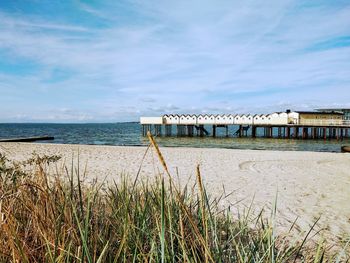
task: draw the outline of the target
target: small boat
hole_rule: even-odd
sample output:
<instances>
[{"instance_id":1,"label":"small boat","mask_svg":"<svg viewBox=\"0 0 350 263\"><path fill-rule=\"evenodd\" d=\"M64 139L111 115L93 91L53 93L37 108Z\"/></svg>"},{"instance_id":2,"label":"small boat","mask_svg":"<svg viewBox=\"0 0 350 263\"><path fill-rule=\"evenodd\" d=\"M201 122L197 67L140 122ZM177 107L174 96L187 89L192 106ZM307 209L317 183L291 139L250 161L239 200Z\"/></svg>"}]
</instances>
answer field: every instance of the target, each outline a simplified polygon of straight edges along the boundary
<instances>
[{"instance_id":1,"label":"small boat","mask_svg":"<svg viewBox=\"0 0 350 263\"><path fill-rule=\"evenodd\" d=\"M350 153L350 146L342 146L341 148L341 152L346 153Z\"/></svg>"}]
</instances>

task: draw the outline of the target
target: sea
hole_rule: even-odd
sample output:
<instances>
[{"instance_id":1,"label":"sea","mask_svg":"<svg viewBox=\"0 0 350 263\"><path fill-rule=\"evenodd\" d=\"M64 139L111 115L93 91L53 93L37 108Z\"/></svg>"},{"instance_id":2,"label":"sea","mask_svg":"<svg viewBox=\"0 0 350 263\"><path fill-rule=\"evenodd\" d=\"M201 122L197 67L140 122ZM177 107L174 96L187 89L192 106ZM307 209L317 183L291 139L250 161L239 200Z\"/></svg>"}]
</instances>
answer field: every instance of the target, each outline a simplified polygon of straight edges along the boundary
<instances>
[{"instance_id":1,"label":"sea","mask_svg":"<svg viewBox=\"0 0 350 263\"><path fill-rule=\"evenodd\" d=\"M148 138L142 136L141 125L136 122L125 122L123 123L102 123L80 124L22 123L0 123L0 139L37 136L53 136L55 140L45 141L40 141L40 143L75 144L102 145L135 146L145 146L149 144ZM225 129L217 129L217 137L214 138L210 136L202 137L168 137L160 136L156 137L156 141L160 146L169 147L194 147L217 148L264 150L299 151L332 152L340 152L343 145L350 145L350 139L336 140L337 139L327 140L320 139L316 140L310 139L303 140L299 139L262 138L262 128L257 134L257 138L245 137L240 138L234 135L238 127L232 125L229 129L229 137L226 137ZM273 132L277 136L277 129ZM207 127L209 132L211 127Z\"/></svg>"}]
</instances>

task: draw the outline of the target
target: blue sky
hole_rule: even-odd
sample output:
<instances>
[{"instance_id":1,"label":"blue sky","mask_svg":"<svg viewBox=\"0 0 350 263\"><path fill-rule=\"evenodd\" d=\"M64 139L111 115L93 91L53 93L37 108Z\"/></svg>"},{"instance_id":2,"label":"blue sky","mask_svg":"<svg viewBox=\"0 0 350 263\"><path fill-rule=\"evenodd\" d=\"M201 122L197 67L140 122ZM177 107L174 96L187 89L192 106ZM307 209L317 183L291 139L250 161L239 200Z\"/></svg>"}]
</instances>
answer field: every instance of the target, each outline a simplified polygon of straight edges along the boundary
<instances>
[{"instance_id":1,"label":"blue sky","mask_svg":"<svg viewBox=\"0 0 350 263\"><path fill-rule=\"evenodd\" d=\"M157 115L176 112L197 113L266 113L287 109L311 109L319 107L350 107L350 1L302 1L298 0L254 1L156 1L126 1L108 0L102 1L0 0L0 122L98 122L133 121L142 115Z\"/></svg>"}]
</instances>

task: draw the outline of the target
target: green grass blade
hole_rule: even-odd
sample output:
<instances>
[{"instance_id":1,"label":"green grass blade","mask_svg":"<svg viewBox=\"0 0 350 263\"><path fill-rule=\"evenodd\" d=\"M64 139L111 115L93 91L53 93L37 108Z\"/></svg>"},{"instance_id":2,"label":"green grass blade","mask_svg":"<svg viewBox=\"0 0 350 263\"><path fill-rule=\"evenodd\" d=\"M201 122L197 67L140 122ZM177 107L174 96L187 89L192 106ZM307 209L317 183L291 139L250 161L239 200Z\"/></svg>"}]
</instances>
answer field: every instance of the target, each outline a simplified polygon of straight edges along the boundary
<instances>
[{"instance_id":1,"label":"green grass blade","mask_svg":"<svg viewBox=\"0 0 350 263\"><path fill-rule=\"evenodd\" d=\"M164 263L165 261L165 191L164 182L164 178L162 178L161 187L161 262Z\"/></svg>"}]
</instances>

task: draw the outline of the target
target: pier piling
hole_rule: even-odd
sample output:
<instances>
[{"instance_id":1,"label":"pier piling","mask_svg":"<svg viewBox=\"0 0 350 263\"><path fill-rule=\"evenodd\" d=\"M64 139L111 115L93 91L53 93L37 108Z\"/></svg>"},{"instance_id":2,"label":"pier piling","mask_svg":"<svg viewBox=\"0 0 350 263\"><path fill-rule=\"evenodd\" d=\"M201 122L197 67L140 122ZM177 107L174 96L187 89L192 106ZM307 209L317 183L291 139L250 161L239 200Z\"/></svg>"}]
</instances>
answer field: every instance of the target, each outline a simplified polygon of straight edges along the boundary
<instances>
[{"instance_id":1,"label":"pier piling","mask_svg":"<svg viewBox=\"0 0 350 263\"><path fill-rule=\"evenodd\" d=\"M172 125L165 125L165 136L171 136L172 134Z\"/></svg>"},{"instance_id":2,"label":"pier piling","mask_svg":"<svg viewBox=\"0 0 350 263\"><path fill-rule=\"evenodd\" d=\"M290 127L288 126L287 128L287 132L286 137L289 138L290 138Z\"/></svg>"},{"instance_id":3,"label":"pier piling","mask_svg":"<svg viewBox=\"0 0 350 263\"><path fill-rule=\"evenodd\" d=\"M257 127L256 126L252 126L252 138L256 138L256 133Z\"/></svg>"},{"instance_id":4,"label":"pier piling","mask_svg":"<svg viewBox=\"0 0 350 263\"><path fill-rule=\"evenodd\" d=\"M194 125L187 125L187 133L189 137L193 137L194 131Z\"/></svg>"}]
</instances>

